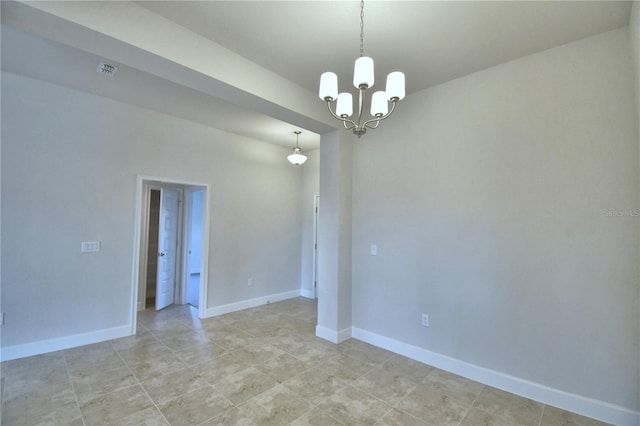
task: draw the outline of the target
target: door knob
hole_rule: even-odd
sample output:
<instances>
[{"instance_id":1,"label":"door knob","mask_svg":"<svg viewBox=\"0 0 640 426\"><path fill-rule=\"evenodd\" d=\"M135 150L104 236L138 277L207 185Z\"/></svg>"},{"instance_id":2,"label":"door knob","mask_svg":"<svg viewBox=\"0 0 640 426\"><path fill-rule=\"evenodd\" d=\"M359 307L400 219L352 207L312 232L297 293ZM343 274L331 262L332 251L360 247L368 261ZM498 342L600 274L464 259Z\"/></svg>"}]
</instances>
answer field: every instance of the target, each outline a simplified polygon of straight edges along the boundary
<instances>
[{"instance_id":1,"label":"door knob","mask_svg":"<svg viewBox=\"0 0 640 426\"><path fill-rule=\"evenodd\" d=\"M160 257L162 257L166 255L166 253L161 252L157 255Z\"/></svg>"}]
</instances>

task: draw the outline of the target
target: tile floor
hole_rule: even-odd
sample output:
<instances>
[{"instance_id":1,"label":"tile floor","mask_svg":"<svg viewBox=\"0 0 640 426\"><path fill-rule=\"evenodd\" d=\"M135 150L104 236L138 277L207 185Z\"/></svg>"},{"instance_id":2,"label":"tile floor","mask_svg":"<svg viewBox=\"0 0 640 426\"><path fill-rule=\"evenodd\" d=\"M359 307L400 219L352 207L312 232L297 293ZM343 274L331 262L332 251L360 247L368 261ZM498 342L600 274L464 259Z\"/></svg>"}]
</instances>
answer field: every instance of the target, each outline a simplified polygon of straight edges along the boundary
<instances>
[{"instance_id":1,"label":"tile floor","mask_svg":"<svg viewBox=\"0 0 640 426\"><path fill-rule=\"evenodd\" d=\"M602 423L504 392L431 367L353 339L337 346L315 337L316 305L314 301L298 298L200 321L189 306L173 306L159 312L147 311L139 313L138 335L86 346L2 363L2 425L10 425L362 425L596 425Z\"/></svg>"}]
</instances>

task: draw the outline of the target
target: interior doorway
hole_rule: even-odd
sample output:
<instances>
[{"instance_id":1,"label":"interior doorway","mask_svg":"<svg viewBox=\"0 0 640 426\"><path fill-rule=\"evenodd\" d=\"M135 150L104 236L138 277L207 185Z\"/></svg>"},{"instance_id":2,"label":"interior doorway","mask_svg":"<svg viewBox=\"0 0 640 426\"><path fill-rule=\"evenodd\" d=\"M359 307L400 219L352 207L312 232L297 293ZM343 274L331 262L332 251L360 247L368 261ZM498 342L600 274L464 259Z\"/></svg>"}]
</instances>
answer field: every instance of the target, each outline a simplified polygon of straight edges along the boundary
<instances>
[{"instance_id":1,"label":"interior doorway","mask_svg":"<svg viewBox=\"0 0 640 426\"><path fill-rule=\"evenodd\" d=\"M184 264L185 264L183 280L185 287L183 302L197 308L199 307L199 287L201 275L203 208L203 204L204 190L200 188L190 188L185 191L185 242L186 248Z\"/></svg>"},{"instance_id":2,"label":"interior doorway","mask_svg":"<svg viewBox=\"0 0 640 426\"><path fill-rule=\"evenodd\" d=\"M147 309L158 310L173 304L190 304L198 309L198 316L204 319L207 296L207 282L209 235L209 221L204 219L209 217L209 185L138 176L136 193L136 216L134 278L132 297L132 332L135 334L137 311Z\"/></svg>"}]
</instances>

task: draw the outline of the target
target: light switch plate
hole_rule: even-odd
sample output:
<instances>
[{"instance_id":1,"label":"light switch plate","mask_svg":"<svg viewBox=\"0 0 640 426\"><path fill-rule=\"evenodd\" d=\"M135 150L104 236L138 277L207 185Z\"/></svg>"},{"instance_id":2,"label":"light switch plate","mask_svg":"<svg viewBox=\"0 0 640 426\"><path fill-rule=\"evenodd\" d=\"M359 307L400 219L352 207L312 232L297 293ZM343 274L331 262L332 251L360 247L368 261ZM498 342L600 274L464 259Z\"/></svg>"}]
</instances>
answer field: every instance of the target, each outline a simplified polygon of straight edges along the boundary
<instances>
[{"instance_id":1,"label":"light switch plate","mask_svg":"<svg viewBox=\"0 0 640 426\"><path fill-rule=\"evenodd\" d=\"M377 245L371 245L370 248L370 255L375 256L377 255Z\"/></svg>"},{"instance_id":2,"label":"light switch plate","mask_svg":"<svg viewBox=\"0 0 640 426\"><path fill-rule=\"evenodd\" d=\"M96 252L100 252L101 246L101 242L99 241L89 241L85 242L81 242L81 252L83 253Z\"/></svg>"}]
</instances>

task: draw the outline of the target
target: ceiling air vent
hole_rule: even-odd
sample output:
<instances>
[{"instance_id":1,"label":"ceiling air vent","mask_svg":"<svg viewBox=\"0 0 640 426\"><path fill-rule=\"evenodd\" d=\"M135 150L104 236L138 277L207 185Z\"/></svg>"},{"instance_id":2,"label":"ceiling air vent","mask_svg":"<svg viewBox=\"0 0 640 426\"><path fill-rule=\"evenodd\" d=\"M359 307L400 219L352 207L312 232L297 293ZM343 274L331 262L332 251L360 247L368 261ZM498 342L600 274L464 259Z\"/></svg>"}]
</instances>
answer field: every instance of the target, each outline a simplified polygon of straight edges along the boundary
<instances>
[{"instance_id":1,"label":"ceiling air vent","mask_svg":"<svg viewBox=\"0 0 640 426\"><path fill-rule=\"evenodd\" d=\"M99 74L102 74L108 76L114 76L118 70L118 66L101 62L100 62L96 70Z\"/></svg>"}]
</instances>

